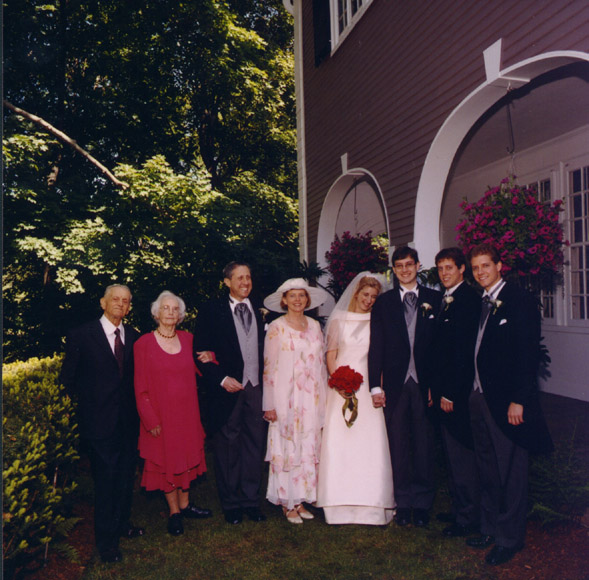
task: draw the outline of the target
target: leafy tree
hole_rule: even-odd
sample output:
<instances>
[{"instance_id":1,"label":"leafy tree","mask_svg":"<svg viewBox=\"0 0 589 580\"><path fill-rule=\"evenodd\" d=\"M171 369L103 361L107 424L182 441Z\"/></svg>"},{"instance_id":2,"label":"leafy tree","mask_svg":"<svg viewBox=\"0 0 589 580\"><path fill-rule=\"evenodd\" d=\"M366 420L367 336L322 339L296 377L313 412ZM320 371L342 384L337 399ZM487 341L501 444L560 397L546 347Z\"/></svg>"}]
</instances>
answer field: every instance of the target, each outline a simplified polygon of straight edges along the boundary
<instances>
[{"instance_id":1,"label":"leafy tree","mask_svg":"<svg viewBox=\"0 0 589 580\"><path fill-rule=\"evenodd\" d=\"M5 254L4 258L5 356L8 360L23 356L49 354L59 349L66 328L98 315L98 299L106 284L116 281L127 282L135 293L132 320L144 330L148 324L148 304L165 287L181 294L192 308L220 290L220 272L225 262L236 257L250 260L261 276L255 287L263 292L273 288L296 261L296 164L295 114L291 20L278 0L263 2L252 0L181 2L155 0L126 2L62 0L51 2L5 0L4 17L12 24L5 34L4 75L7 101L54 124L131 186L127 189L116 188L83 157L39 130L39 126L5 109L4 132Z\"/></svg>"}]
</instances>

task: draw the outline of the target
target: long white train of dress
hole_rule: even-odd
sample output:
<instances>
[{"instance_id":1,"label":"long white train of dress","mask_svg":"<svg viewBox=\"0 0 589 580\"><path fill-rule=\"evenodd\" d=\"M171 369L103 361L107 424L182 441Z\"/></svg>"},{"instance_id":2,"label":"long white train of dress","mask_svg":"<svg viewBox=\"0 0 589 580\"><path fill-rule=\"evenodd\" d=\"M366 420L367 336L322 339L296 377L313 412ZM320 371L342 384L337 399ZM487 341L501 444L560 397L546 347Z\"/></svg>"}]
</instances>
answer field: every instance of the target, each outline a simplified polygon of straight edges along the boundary
<instances>
[{"instance_id":1,"label":"long white train of dress","mask_svg":"<svg viewBox=\"0 0 589 580\"><path fill-rule=\"evenodd\" d=\"M338 347L337 367L347 365L364 376L364 381L356 395L358 400L358 416L351 428L346 425L342 412L344 398L334 389L328 388L326 416L320 457L317 506L322 507L328 524L353 524L386 525L392 520L395 506L391 462L383 409L373 407L368 383L367 360L370 335L370 314L349 313L345 314L344 326L341 330Z\"/></svg>"}]
</instances>

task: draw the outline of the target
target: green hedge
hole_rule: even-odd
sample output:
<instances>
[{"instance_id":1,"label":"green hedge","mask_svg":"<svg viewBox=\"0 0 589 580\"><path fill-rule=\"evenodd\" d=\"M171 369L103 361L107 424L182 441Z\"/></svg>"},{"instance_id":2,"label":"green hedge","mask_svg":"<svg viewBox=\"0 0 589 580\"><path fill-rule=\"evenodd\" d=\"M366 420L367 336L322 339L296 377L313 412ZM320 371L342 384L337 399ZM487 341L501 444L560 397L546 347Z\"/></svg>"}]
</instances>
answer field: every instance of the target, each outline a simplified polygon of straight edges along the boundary
<instances>
[{"instance_id":1,"label":"green hedge","mask_svg":"<svg viewBox=\"0 0 589 580\"><path fill-rule=\"evenodd\" d=\"M73 412L73 404L58 381L58 375L62 360L61 355L49 358L37 359L3 365L3 546L5 567L11 572L40 560L48 543L67 552L69 548L62 541L78 519L70 517L71 507L68 501L77 484L71 480L72 466L78 459L78 434Z\"/></svg>"}]
</instances>

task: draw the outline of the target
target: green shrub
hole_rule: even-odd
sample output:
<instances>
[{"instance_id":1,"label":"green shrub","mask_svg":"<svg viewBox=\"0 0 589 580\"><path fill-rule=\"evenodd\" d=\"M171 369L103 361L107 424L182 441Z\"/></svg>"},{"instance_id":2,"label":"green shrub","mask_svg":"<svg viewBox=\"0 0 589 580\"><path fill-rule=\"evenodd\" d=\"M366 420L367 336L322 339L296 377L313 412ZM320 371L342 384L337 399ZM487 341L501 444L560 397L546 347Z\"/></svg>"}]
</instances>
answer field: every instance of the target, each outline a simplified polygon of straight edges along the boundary
<instances>
[{"instance_id":1,"label":"green shrub","mask_svg":"<svg viewBox=\"0 0 589 580\"><path fill-rule=\"evenodd\" d=\"M43 359L32 358L27 361L3 365L3 542L5 565L13 571L39 558L47 544L51 542L57 549L77 519L69 516L68 499L77 485L71 479L72 464L79 458L77 449L78 437L72 402L58 382L58 375L61 364L61 355Z\"/></svg>"},{"instance_id":2,"label":"green shrub","mask_svg":"<svg viewBox=\"0 0 589 580\"><path fill-rule=\"evenodd\" d=\"M589 507L589 465L583 460L581 451L575 447L575 439L574 434L569 440L555 443L555 449L552 454L533 457L530 463L530 499L533 504L529 515L541 521L543 525L562 522L578 522Z\"/></svg>"}]
</instances>

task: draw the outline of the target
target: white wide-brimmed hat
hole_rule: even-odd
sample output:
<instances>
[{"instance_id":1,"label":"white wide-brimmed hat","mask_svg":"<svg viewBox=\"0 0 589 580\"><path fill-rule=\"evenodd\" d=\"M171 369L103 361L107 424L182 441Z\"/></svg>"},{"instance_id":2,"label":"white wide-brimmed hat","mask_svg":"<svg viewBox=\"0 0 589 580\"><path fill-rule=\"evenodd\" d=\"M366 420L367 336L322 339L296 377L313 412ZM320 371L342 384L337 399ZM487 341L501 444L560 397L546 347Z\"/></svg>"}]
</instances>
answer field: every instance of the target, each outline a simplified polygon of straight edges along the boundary
<instances>
[{"instance_id":1,"label":"white wide-brimmed hat","mask_svg":"<svg viewBox=\"0 0 589 580\"><path fill-rule=\"evenodd\" d=\"M264 306L268 309L275 312L285 312L286 310L281 307L281 301L284 293L291 290L300 289L306 290L311 300L304 310L308 310L316 308L325 302L328 296L327 292L319 288L309 286L308 282L302 278L292 278L284 282L276 291L265 298L264 302Z\"/></svg>"}]
</instances>

